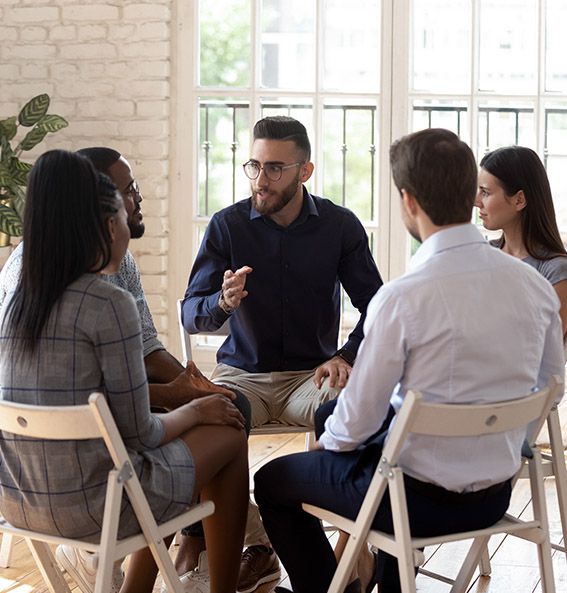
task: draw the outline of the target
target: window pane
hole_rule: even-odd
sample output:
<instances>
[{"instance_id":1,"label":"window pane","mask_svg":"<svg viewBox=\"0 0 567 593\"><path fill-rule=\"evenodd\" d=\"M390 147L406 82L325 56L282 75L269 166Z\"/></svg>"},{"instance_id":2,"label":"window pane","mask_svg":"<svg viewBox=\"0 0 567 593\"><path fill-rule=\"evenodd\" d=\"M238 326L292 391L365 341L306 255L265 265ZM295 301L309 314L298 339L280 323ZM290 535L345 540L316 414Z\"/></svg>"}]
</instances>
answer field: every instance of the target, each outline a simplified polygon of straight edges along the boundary
<instances>
[{"instance_id":1,"label":"window pane","mask_svg":"<svg viewBox=\"0 0 567 593\"><path fill-rule=\"evenodd\" d=\"M538 21L538 3L533 0L481 0L480 9L480 57L479 90L486 91L520 93L537 93Z\"/></svg>"},{"instance_id":2,"label":"window pane","mask_svg":"<svg viewBox=\"0 0 567 593\"><path fill-rule=\"evenodd\" d=\"M261 81L264 88L298 89L313 89L315 85L315 0L262 0L262 30L261 34L262 66Z\"/></svg>"},{"instance_id":3,"label":"window pane","mask_svg":"<svg viewBox=\"0 0 567 593\"><path fill-rule=\"evenodd\" d=\"M462 101L442 101L420 100L414 102L413 111L413 131L429 128L444 128L452 131L460 137L463 141L468 142L468 109L466 103Z\"/></svg>"},{"instance_id":4,"label":"window pane","mask_svg":"<svg viewBox=\"0 0 567 593\"><path fill-rule=\"evenodd\" d=\"M484 104L479 105L478 120L478 155L481 156L487 152L503 146L514 145L535 146L534 113L533 107L509 104Z\"/></svg>"},{"instance_id":5,"label":"window pane","mask_svg":"<svg viewBox=\"0 0 567 593\"><path fill-rule=\"evenodd\" d=\"M325 0L323 6L324 64L324 86L328 89L339 90L349 89L349 92L379 92L380 75L380 0L351 0L346 11L344 0Z\"/></svg>"},{"instance_id":6,"label":"window pane","mask_svg":"<svg viewBox=\"0 0 567 593\"><path fill-rule=\"evenodd\" d=\"M545 163L549 178L555 207L558 225L563 241L567 244L567 108L564 104L545 108L545 142L544 147Z\"/></svg>"},{"instance_id":7,"label":"window pane","mask_svg":"<svg viewBox=\"0 0 567 593\"><path fill-rule=\"evenodd\" d=\"M200 85L205 86L236 87L250 86L251 54L250 29L250 0L200 0L199 7L200 57L199 72Z\"/></svg>"},{"instance_id":8,"label":"window pane","mask_svg":"<svg viewBox=\"0 0 567 593\"><path fill-rule=\"evenodd\" d=\"M546 131L545 146L546 153L550 155L567 155L567 107L561 106L545 108L545 127Z\"/></svg>"},{"instance_id":9,"label":"window pane","mask_svg":"<svg viewBox=\"0 0 567 593\"><path fill-rule=\"evenodd\" d=\"M199 163L199 208L198 212L200 216L209 216L221 209L249 195L249 185L241 166L249 157L249 104L244 101L225 101L201 99L199 103L199 138L200 142Z\"/></svg>"},{"instance_id":10,"label":"window pane","mask_svg":"<svg viewBox=\"0 0 567 593\"><path fill-rule=\"evenodd\" d=\"M261 117L273 116L280 115L292 117L302 123L306 128L311 143L313 144L314 140L313 117L313 107L311 99L292 97L282 97L277 99L271 98L261 98Z\"/></svg>"},{"instance_id":11,"label":"window pane","mask_svg":"<svg viewBox=\"0 0 567 593\"><path fill-rule=\"evenodd\" d=\"M567 156L560 157L556 156L546 158L547 171L551 187L558 226L564 242L567 242Z\"/></svg>"},{"instance_id":12,"label":"window pane","mask_svg":"<svg viewBox=\"0 0 567 593\"><path fill-rule=\"evenodd\" d=\"M323 192L326 197L354 211L361 220L369 221L374 218L374 207L376 178L376 145L377 110L375 105L357 104L353 101L350 105L329 103L324 106L323 141Z\"/></svg>"},{"instance_id":13,"label":"window pane","mask_svg":"<svg viewBox=\"0 0 567 593\"><path fill-rule=\"evenodd\" d=\"M438 93L464 93L470 91L471 41L471 0L414 0L412 4L413 12L413 29L412 44L413 66L413 90L432 91Z\"/></svg>"},{"instance_id":14,"label":"window pane","mask_svg":"<svg viewBox=\"0 0 567 593\"><path fill-rule=\"evenodd\" d=\"M545 91L556 91L567 92L567 68L565 40L565 24L567 21L567 3L556 0L547 2L546 7L546 87Z\"/></svg>"}]
</instances>

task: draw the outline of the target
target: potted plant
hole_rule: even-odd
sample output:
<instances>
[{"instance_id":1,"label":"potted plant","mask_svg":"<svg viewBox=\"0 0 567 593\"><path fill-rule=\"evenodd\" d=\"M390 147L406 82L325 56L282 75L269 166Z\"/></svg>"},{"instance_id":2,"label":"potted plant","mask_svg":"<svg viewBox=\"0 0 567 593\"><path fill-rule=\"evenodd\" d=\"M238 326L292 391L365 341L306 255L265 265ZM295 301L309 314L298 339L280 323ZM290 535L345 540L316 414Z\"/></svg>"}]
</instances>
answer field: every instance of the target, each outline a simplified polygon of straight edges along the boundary
<instances>
[{"instance_id":1,"label":"potted plant","mask_svg":"<svg viewBox=\"0 0 567 593\"><path fill-rule=\"evenodd\" d=\"M29 151L42 141L48 133L52 133L68 126L68 122L61 116L47 113L51 98L46 94L40 94L25 104L18 115L0 121L0 246L8 246L12 236L22 236L22 221L25 198L25 189L27 182L27 177L32 165L19 159L23 151ZM30 128L13 149L12 144L20 128Z\"/></svg>"}]
</instances>

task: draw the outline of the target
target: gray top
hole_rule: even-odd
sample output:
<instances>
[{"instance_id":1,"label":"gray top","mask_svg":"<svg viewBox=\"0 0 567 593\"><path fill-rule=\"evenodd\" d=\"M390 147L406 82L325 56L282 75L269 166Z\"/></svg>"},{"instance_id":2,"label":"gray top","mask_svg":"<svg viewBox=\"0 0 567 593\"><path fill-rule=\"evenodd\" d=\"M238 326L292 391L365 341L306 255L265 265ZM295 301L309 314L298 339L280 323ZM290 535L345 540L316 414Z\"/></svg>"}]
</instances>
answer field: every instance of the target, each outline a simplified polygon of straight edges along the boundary
<instances>
[{"instance_id":1,"label":"gray top","mask_svg":"<svg viewBox=\"0 0 567 593\"><path fill-rule=\"evenodd\" d=\"M522 261L534 268L553 285L567 279L567 255L563 256L557 256L550 259L539 259L529 255L525 258L522 258ZM500 248L499 245L500 239L490 240L489 242L493 247ZM549 253L548 251L545 255Z\"/></svg>"},{"instance_id":2,"label":"gray top","mask_svg":"<svg viewBox=\"0 0 567 593\"><path fill-rule=\"evenodd\" d=\"M78 405L87 403L89 394L97 390L104 393L158 523L167 520L183 511L191 502L194 484L194 469L191 453L180 438L160 447L164 429L160 418L150 412L148 387L142 355L141 327L134 300L130 294L93 274L86 274L70 285L56 304L33 354L16 359L9 354L10 340L1 328L6 309L0 310L0 339L3 345L0 356L0 399L37 405ZM0 512L12 524L64 536L95 540L100 532L107 476L112 464L101 440L61 442L19 438L7 433L0 433ZM124 503L120 524L120 537L137 532L138 526L129 503Z\"/></svg>"},{"instance_id":3,"label":"gray top","mask_svg":"<svg viewBox=\"0 0 567 593\"><path fill-rule=\"evenodd\" d=\"M534 268L553 285L567 279L567 256L558 256L548 260L537 259L531 256L526 257L521 260Z\"/></svg>"},{"instance_id":4,"label":"gray top","mask_svg":"<svg viewBox=\"0 0 567 593\"><path fill-rule=\"evenodd\" d=\"M141 283L140 272L135 260L131 253L127 251L118 272L112 275L101 275L102 278L129 292L134 298L141 321L144 351L144 358L156 350L164 350L163 346L157 337L157 333L144 293ZM20 243L11 254L0 272L0 309L8 293L15 289L19 279L22 262L23 243Z\"/></svg>"}]
</instances>

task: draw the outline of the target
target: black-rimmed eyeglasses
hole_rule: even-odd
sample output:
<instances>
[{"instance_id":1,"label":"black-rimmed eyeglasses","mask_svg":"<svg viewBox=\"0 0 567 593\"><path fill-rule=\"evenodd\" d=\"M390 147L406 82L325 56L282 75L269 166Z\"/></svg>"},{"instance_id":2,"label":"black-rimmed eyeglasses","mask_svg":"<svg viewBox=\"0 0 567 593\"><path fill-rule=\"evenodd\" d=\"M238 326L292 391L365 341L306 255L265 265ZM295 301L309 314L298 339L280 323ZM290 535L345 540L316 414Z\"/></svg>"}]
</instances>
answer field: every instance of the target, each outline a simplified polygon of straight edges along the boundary
<instances>
[{"instance_id":1,"label":"black-rimmed eyeglasses","mask_svg":"<svg viewBox=\"0 0 567 593\"><path fill-rule=\"evenodd\" d=\"M125 196L130 196L134 199L135 199L141 196L141 192L138 184L136 180L133 180L122 193Z\"/></svg>"},{"instance_id":2,"label":"black-rimmed eyeglasses","mask_svg":"<svg viewBox=\"0 0 567 593\"><path fill-rule=\"evenodd\" d=\"M304 162L298 162L286 165L267 163L264 165L260 165L260 163L251 160L243 164L244 173L249 179L253 180L259 177L261 170L264 170L264 173L270 181L279 181L281 178L284 170L304 164Z\"/></svg>"}]
</instances>

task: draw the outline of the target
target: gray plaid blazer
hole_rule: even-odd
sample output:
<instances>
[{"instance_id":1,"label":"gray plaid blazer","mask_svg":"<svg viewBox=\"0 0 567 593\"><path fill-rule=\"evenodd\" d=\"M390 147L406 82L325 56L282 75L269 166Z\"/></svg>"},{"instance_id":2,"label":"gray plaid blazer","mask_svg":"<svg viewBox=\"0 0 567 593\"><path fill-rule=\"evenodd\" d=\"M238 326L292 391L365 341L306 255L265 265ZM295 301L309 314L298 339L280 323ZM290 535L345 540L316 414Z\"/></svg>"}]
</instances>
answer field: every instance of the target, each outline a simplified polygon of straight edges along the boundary
<instances>
[{"instance_id":1,"label":"gray plaid blazer","mask_svg":"<svg viewBox=\"0 0 567 593\"><path fill-rule=\"evenodd\" d=\"M7 400L39 405L84 405L93 391L102 391L105 395L157 521L162 522L182 512L191 502L194 485L194 469L191 454L184 442L178 439L160 447L164 429L161 420L150 412L148 387L145 372L140 321L134 300L130 294L92 274L86 274L68 287L54 308L32 356L15 358L10 355L10 340L2 326L6 306L0 313L0 398ZM57 442L22 438L0 431L0 512L11 524L64 536L96 540L100 533L107 475L112 464L101 440ZM137 532L139 528L129 503L124 500L120 525L120 537Z\"/></svg>"}]
</instances>

